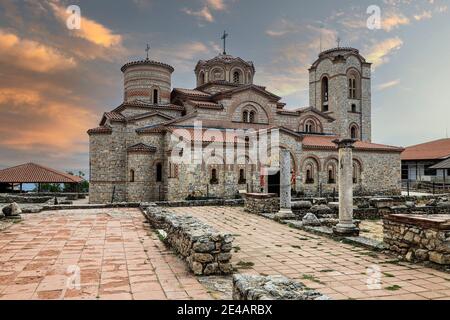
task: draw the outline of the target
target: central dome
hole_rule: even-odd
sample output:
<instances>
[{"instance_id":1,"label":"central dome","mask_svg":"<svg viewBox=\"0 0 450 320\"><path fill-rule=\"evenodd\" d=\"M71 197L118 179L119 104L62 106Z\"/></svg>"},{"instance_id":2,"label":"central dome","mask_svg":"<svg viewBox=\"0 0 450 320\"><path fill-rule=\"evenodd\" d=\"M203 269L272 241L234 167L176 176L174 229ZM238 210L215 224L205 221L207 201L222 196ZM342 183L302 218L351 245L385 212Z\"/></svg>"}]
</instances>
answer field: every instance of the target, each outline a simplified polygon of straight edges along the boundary
<instances>
[{"instance_id":1,"label":"central dome","mask_svg":"<svg viewBox=\"0 0 450 320\"><path fill-rule=\"evenodd\" d=\"M253 62L244 60L238 57L227 54L220 54L213 58L208 60L200 60L195 67L195 72L197 80L197 88L208 83L215 83L219 82L224 83L224 82L236 85L243 85L252 84L255 70Z\"/></svg>"}]
</instances>

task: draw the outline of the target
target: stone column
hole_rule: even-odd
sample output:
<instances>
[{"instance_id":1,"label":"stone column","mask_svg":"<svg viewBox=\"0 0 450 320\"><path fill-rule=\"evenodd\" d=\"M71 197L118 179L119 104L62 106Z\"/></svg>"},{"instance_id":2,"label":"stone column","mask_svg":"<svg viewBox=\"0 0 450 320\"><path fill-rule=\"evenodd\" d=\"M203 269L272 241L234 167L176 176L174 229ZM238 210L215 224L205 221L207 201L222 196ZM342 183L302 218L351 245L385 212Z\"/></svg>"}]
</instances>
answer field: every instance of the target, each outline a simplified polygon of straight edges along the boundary
<instances>
[{"instance_id":1,"label":"stone column","mask_svg":"<svg viewBox=\"0 0 450 320\"><path fill-rule=\"evenodd\" d=\"M289 219L295 217L291 209L291 163L290 154L289 150L280 149L280 158L279 162L280 170L280 211L275 215L279 219Z\"/></svg>"},{"instance_id":2,"label":"stone column","mask_svg":"<svg viewBox=\"0 0 450 320\"><path fill-rule=\"evenodd\" d=\"M359 235L359 230L353 222L353 164L352 151L355 140L351 139L345 139L341 140L336 140L332 141L338 146L339 167L338 171L339 183L339 222L333 229L333 233L340 236Z\"/></svg>"}]
</instances>

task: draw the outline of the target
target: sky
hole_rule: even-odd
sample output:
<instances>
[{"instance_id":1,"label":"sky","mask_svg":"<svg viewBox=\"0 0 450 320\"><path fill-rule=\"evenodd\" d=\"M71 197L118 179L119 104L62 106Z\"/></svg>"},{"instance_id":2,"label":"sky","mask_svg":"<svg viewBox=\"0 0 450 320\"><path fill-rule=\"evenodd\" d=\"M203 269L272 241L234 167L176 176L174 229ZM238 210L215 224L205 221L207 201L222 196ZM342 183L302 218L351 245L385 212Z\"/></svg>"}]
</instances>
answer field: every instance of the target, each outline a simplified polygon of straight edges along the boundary
<instances>
[{"instance_id":1,"label":"sky","mask_svg":"<svg viewBox=\"0 0 450 320\"><path fill-rule=\"evenodd\" d=\"M62 170L88 171L89 159L88 129L97 126L103 112L112 110L123 101L123 81L120 67L128 61L145 58L145 44L150 43L150 58L170 64L176 68L172 78L172 87L195 88L194 67L198 60L212 58L222 50L221 36L224 30L228 32L227 53L255 62L256 70L254 82L283 97L287 109L308 106L308 70L320 51L337 46L338 37L342 46L356 47L372 65L372 137L374 142L400 146L406 146L445 137L450 128L450 91L447 87L450 68L450 13L448 0L386 0L374 1L318 0L314 1L286 0L193 0L189 1L163 0L69 0L0 0L0 168L28 162L36 162ZM65 12L69 5L78 5L81 11L81 28L71 30L66 26L70 13ZM373 22L373 11L367 9L375 4L380 10L380 24L375 28L368 28L367 21Z\"/></svg>"}]
</instances>

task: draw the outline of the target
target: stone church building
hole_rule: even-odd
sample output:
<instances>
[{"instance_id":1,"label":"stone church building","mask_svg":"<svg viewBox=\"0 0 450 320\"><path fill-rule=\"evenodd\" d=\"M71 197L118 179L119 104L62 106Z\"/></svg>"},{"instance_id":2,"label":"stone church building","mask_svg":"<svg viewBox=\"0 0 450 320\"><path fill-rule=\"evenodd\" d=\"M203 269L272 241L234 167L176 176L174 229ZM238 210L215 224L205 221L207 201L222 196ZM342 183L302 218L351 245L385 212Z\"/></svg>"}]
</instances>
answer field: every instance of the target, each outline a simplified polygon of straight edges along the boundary
<instances>
[{"instance_id":1,"label":"stone church building","mask_svg":"<svg viewBox=\"0 0 450 320\"><path fill-rule=\"evenodd\" d=\"M399 194L401 186L401 148L373 143L371 139L371 65L356 49L339 47L321 52L309 70L309 106L295 109L287 108L279 96L254 83L255 67L252 62L223 53L209 60L200 60L195 67L196 88L172 88L171 78L174 68L167 64L148 59L126 63L121 69L124 76L124 101L116 108L103 114L99 126L88 131L90 139L90 201L95 204L116 201L134 202L162 200L181 200L189 197L214 197L233 198L239 191L260 192L279 192L279 172L261 169L264 165L250 161L245 153L241 161L233 161L189 163L173 163L170 155L192 152L190 148L181 148L173 143L174 137L186 145L198 143L203 147L219 147L227 143L245 149L249 138L241 139L224 134L231 129L251 129L255 132L279 129L279 147L287 149L291 152L292 188L297 194L314 195L331 193L337 189L337 149L333 141L338 138L352 138L356 140L353 156L353 180L355 194ZM193 128L199 123L203 126L201 130Z\"/></svg>"}]
</instances>

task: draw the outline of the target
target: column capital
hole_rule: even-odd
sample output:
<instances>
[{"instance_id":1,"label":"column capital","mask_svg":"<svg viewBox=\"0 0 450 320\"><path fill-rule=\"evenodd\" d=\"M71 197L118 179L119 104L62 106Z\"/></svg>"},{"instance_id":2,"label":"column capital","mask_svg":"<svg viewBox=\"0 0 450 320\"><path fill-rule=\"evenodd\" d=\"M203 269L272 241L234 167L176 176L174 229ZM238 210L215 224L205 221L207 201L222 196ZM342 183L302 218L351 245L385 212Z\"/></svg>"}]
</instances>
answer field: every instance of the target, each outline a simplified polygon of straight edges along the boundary
<instances>
[{"instance_id":1,"label":"column capital","mask_svg":"<svg viewBox=\"0 0 450 320\"><path fill-rule=\"evenodd\" d=\"M358 140L352 139L334 139L336 140L331 141L336 144L338 149L347 148L354 148L354 143Z\"/></svg>"}]
</instances>

